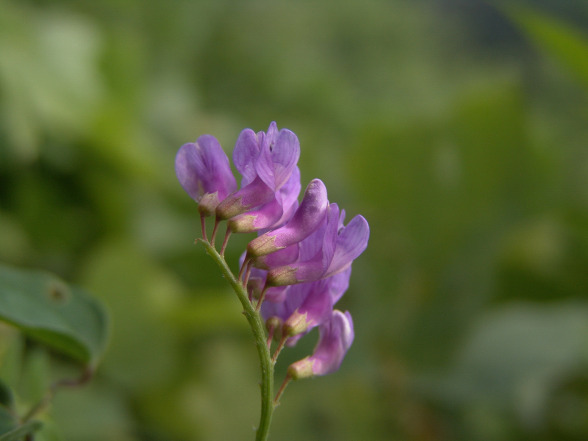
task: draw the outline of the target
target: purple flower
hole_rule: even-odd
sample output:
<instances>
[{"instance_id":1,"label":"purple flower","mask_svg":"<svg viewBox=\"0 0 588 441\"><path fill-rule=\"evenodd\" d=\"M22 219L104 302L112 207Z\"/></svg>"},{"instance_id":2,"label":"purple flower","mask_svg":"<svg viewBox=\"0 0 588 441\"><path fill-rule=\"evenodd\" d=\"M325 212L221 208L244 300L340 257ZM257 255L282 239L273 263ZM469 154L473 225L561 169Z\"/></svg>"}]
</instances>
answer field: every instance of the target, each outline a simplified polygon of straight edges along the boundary
<instances>
[{"instance_id":1,"label":"purple flower","mask_svg":"<svg viewBox=\"0 0 588 441\"><path fill-rule=\"evenodd\" d=\"M265 233L251 241L247 247L247 251L250 258L267 255L285 248L300 242L314 232L324 221L328 205L327 192L324 183L318 179L313 179L306 188L302 202L290 220L284 226Z\"/></svg>"},{"instance_id":2,"label":"purple flower","mask_svg":"<svg viewBox=\"0 0 588 441\"><path fill-rule=\"evenodd\" d=\"M355 216L348 224L344 224L345 212L335 204L329 204L326 187L320 179L314 179L309 183L299 205L300 173L297 164L300 153L299 141L295 134L286 129L279 130L273 121L265 133L246 129L239 134L233 153L233 161L242 178L239 191L227 156L214 136L202 135L196 142L183 145L178 151L175 162L176 174L183 188L199 205L203 237L207 241L205 216L216 214L215 224L209 245L213 246L219 222L227 219L227 231L221 250L222 256L231 233L258 231L258 237L249 242L246 252L242 254L238 280L247 286L250 302L258 298L256 306L269 328L268 343L270 347L275 330L280 326L281 336L273 360L285 345L291 346L312 329L319 327L319 340L312 355L289 365L287 379L296 379L331 373L338 369L354 338L353 322L350 313L332 309L348 288L352 262L366 249L370 233L367 221L361 216Z\"/></svg>"},{"instance_id":3,"label":"purple flower","mask_svg":"<svg viewBox=\"0 0 588 441\"><path fill-rule=\"evenodd\" d=\"M341 311L334 310L329 319L319 327L319 340L317 345L314 350L313 354L290 365L288 369L288 376L293 379L298 379L329 374L339 369L343 359L351 345L354 338L353 322L349 312L342 313Z\"/></svg>"},{"instance_id":4,"label":"purple flower","mask_svg":"<svg viewBox=\"0 0 588 441\"><path fill-rule=\"evenodd\" d=\"M267 290L269 291L287 288L284 296L280 297L266 295L266 300L261 309L262 315L266 321L273 317L278 317L283 323L282 333L289 337L300 336L326 321L330 316L334 306L348 288L351 271L351 266L347 269L331 277L313 282L281 287L272 287ZM292 345L296 343L299 338L290 338L287 344Z\"/></svg>"},{"instance_id":5,"label":"purple flower","mask_svg":"<svg viewBox=\"0 0 588 441\"><path fill-rule=\"evenodd\" d=\"M329 204L326 224L300 243L300 256L298 261L270 269L267 278L268 285L273 286L288 285L313 281L328 277L338 273L349 267L354 259L358 257L366 248L369 237L369 226L366 220L360 215L356 216L344 227L345 211L340 212L337 204Z\"/></svg>"},{"instance_id":6,"label":"purple flower","mask_svg":"<svg viewBox=\"0 0 588 441\"><path fill-rule=\"evenodd\" d=\"M247 283L247 290L250 299L259 299L262 292L265 286L267 271L257 268L251 268ZM283 302L289 286L280 286L276 287L266 287L265 299L274 302ZM276 253L276 262L289 262L295 260L294 256L298 256L298 250L291 247ZM246 256L246 251L241 256L239 260L240 267L243 266Z\"/></svg>"},{"instance_id":7,"label":"purple flower","mask_svg":"<svg viewBox=\"0 0 588 441\"><path fill-rule=\"evenodd\" d=\"M292 263L298 260L300 251L300 247L299 243L295 243L270 254L259 256L253 259L254 267L256 268L268 270L274 267L278 267Z\"/></svg>"},{"instance_id":8,"label":"purple flower","mask_svg":"<svg viewBox=\"0 0 588 441\"><path fill-rule=\"evenodd\" d=\"M275 194L273 199L256 210L249 211L229 219L228 226L232 232L240 233L244 233L277 227L284 223L291 218L298 205L297 197L300 192L300 173L298 167L295 167L288 181Z\"/></svg>"},{"instance_id":9,"label":"purple flower","mask_svg":"<svg viewBox=\"0 0 588 441\"><path fill-rule=\"evenodd\" d=\"M249 129L243 130L239 136L233 152L233 160L237 169L243 177L240 190L232 194L217 207L216 214L218 219L223 220L230 219L240 214L245 213L267 204L272 204L272 200L276 199L275 203L260 210L254 219L249 219L243 223L244 227L234 225L237 229L242 228L248 231L255 226L256 221L266 226L260 228L266 228L279 221L283 215L278 209L285 200L292 200L291 193L295 193L293 199L297 198L299 190L299 172L296 165L300 154L300 148L298 139L294 133L286 129L278 131L276 123L272 122L269 127L267 133L261 132L256 133ZM280 194L280 189L288 182L288 195ZM293 174L298 176L293 182L289 182Z\"/></svg>"},{"instance_id":10,"label":"purple flower","mask_svg":"<svg viewBox=\"0 0 588 441\"><path fill-rule=\"evenodd\" d=\"M175 159L175 168L177 177L181 185L191 198L199 203L199 211L204 216L208 216L214 213L218 205L222 201L232 192L236 190L236 181L231 171L228 158L216 138L210 135L203 135L194 143L187 143L180 148Z\"/></svg>"},{"instance_id":11,"label":"purple flower","mask_svg":"<svg viewBox=\"0 0 588 441\"><path fill-rule=\"evenodd\" d=\"M285 301L287 293L290 287L288 286L269 287L265 287L266 278L267 272L256 268L253 268L247 283L247 288L250 298L254 298L259 299L263 290L265 288L265 300L274 303L281 303ZM264 302L264 304L268 302Z\"/></svg>"}]
</instances>

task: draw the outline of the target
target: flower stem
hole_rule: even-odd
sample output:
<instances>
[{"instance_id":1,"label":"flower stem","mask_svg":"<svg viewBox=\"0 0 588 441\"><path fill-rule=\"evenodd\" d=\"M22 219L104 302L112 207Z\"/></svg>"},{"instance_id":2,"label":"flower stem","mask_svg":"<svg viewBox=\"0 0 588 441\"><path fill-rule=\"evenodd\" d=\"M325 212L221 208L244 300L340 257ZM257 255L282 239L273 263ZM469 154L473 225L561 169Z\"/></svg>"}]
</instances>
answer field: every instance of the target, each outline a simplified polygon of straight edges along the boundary
<instances>
[{"instance_id":1,"label":"flower stem","mask_svg":"<svg viewBox=\"0 0 588 441\"><path fill-rule=\"evenodd\" d=\"M274 364L279 354L283 348L285 344L288 339L288 336L282 336L272 358L272 362L273 360Z\"/></svg>"},{"instance_id":2,"label":"flower stem","mask_svg":"<svg viewBox=\"0 0 588 441\"><path fill-rule=\"evenodd\" d=\"M287 375L284 380L279 390L278 391L274 400L274 406L280 405L279 404L279 402L280 398L284 391L287 385L288 385L292 378L288 375Z\"/></svg>"},{"instance_id":3,"label":"flower stem","mask_svg":"<svg viewBox=\"0 0 588 441\"><path fill-rule=\"evenodd\" d=\"M212 248L215 248L215 240L219 224L220 224L220 220L217 218L216 217L213 229L211 238L209 242L211 244Z\"/></svg>"},{"instance_id":4,"label":"flower stem","mask_svg":"<svg viewBox=\"0 0 588 441\"><path fill-rule=\"evenodd\" d=\"M255 309L249 300L246 290L241 282L237 279L228 266L224 259L210 243L206 241L202 241L208 253L218 265L224 275L231 285L243 307L243 312L250 326L254 336L261 367L261 412L259 424L256 434L256 441L263 441L267 440L273 412L274 408L273 395L274 371L274 363L271 358L270 352L267 346L267 340L264 323L260 315Z\"/></svg>"},{"instance_id":5,"label":"flower stem","mask_svg":"<svg viewBox=\"0 0 588 441\"><path fill-rule=\"evenodd\" d=\"M22 422L25 423L29 421L48 406L59 389L65 387L78 387L86 384L92 379L94 372L92 367L86 366L79 378L71 379L62 379L52 384L47 392L41 400L32 407L22 419Z\"/></svg>"},{"instance_id":6,"label":"flower stem","mask_svg":"<svg viewBox=\"0 0 588 441\"><path fill-rule=\"evenodd\" d=\"M205 216L201 214L200 217L201 222L201 226L203 238L206 241L208 241L206 230Z\"/></svg>"},{"instance_id":7,"label":"flower stem","mask_svg":"<svg viewBox=\"0 0 588 441\"><path fill-rule=\"evenodd\" d=\"M258 314L259 313L262 303L265 297L266 291L267 291L269 287L266 282L266 285L265 283L264 287L261 292L260 296L256 304L255 310Z\"/></svg>"},{"instance_id":8,"label":"flower stem","mask_svg":"<svg viewBox=\"0 0 588 441\"><path fill-rule=\"evenodd\" d=\"M229 238L231 234L231 230L227 227L226 234L225 232L225 237L223 241L220 253L220 254L224 259L224 255L226 247L228 243Z\"/></svg>"}]
</instances>

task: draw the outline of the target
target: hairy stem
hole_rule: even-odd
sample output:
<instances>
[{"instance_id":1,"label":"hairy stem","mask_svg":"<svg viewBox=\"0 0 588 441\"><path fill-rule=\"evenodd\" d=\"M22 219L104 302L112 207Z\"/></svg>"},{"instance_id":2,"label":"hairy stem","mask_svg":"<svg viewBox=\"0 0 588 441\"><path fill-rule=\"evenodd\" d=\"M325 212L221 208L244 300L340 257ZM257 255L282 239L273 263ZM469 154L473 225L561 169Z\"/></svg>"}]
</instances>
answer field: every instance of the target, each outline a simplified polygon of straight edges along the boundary
<instances>
[{"instance_id":1,"label":"hairy stem","mask_svg":"<svg viewBox=\"0 0 588 441\"><path fill-rule=\"evenodd\" d=\"M267 340L264 323L259 313L253 306L249 300L246 290L241 282L237 279L228 266L224 259L210 243L206 241L202 241L208 253L218 265L225 277L229 282L236 294L243 307L243 312L250 326L254 336L261 367L261 413L256 435L256 441L263 441L267 440L273 412L274 408L273 395L274 371L274 363L271 358L270 352L267 346Z\"/></svg>"}]
</instances>

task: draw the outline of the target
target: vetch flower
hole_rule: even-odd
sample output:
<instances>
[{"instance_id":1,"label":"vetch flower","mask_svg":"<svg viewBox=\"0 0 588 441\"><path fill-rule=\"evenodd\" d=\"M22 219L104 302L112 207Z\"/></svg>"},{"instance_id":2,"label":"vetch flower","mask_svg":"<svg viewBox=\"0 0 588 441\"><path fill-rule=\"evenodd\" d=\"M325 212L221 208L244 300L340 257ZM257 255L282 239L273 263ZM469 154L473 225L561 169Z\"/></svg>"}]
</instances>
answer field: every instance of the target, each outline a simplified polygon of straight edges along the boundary
<instances>
[{"instance_id":1,"label":"vetch flower","mask_svg":"<svg viewBox=\"0 0 588 441\"><path fill-rule=\"evenodd\" d=\"M184 144L179 150L175 159L175 169L178 180L184 189L199 205L199 210L202 216L208 216L215 213L218 204L226 198L231 192L235 191L237 186L236 181L231 171L228 158L216 138L210 135L203 135L198 138L195 143Z\"/></svg>"},{"instance_id":2,"label":"vetch flower","mask_svg":"<svg viewBox=\"0 0 588 441\"><path fill-rule=\"evenodd\" d=\"M268 270L272 268L289 264L298 260L300 252L300 247L299 243L295 243L272 253L266 255L255 257L253 261L256 268Z\"/></svg>"},{"instance_id":3,"label":"vetch flower","mask_svg":"<svg viewBox=\"0 0 588 441\"><path fill-rule=\"evenodd\" d=\"M274 290L287 288L285 295L281 297L266 295L266 300L261 309L262 315L266 321L276 317L283 321L282 334L289 338L288 345L293 346L303 334L326 321L330 316L334 306L348 288L351 271L351 266L340 273L328 278L313 282L281 287L270 287L267 292L279 292Z\"/></svg>"},{"instance_id":4,"label":"vetch flower","mask_svg":"<svg viewBox=\"0 0 588 441\"><path fill-rule=\"evenodd\" d=\"M183 188L199 205L202 239L198 240L217 263L239 298L256 340L261 367L262 410L257 438L266 439L271 413L290 380L328 374L337 370L354 339L353 321L349 313L333 309L348 287L352 263L366 248L370 233L367 221L361 216L355 216L348 224L344 224L345 212L334 203L329 203L325 184L317 178L308 183L300 204L298 198L301 188L299 167L300 146L296 134L286 129L279 130L273 121L265 132L246 129L239 134L233 153L234 166L242 176L239 190L227 156L212 135L204 135L180 148L175 159L176 174ZM283 383L272 402L274 365L283 347L294 345L314 327L319 327L319 340L311 355L290 365ZM233 274L224 257L226 247L232 234L238 232L257 232L258 236L250 242L242 255L238 275ZM214 244L219 225L227 220L225 236L219 252ZM206 216L215 215L211 238L207 239Z\"/></svg>"},{"instance_id":5,"label":"vetch flower","mask_svg":"<svg viewBox=\"0 0 588 441\"><path fill-rule=\"evenodd\" d=\"M298 167L295 167L288 181L275 194L273 199L256 210L249 211L229 219L228 224L228 228L233 232L240 233L244 233L277 227L289 220L292 216L298 205L297 198L300 192L300 173Z\"/></svg>"},{"instance_id":6,"label":"vetch flower","mask_svg":"<svg viewBox=\"0 0 588 441\"><path fill-rule=\"evenodd\" d=\"M226 220L272 202L273 198L277 199L277 205L268 207L267 212L260 215L265 218L279 220L282 215L278 216L276 210L283 197L277 194L283 185L288 182L295 171L300 153L300 147L298 139L294 133L286 129L278 131L276 123L272 121L267 132L260 132L256 133L250 129L243 130L239 136L233 152L233 160L236 167L243 177L240 190L232 194L217 207L216 215L219 220ZM296 188L295 181L291 186L291 191ZM296 192L294 199L298 196Z\"/></svg>"},{"instance_id":7,"label":"vetch flower","mask_svg":"<svg viewBox=\"0 0 588 441\"><path fill-rule=\"evenodd\" d=\"M251 268L246 282L246 288L250 299L259 299L263 290L265 289L264 296L272 302L283 302L290 286L265 287L266 282L267 271L259 268ZM294 251L296 257L299 252L292 247L289 247L276 254L277 256L277 261L291 261L295 260L294 254L292 252ZM243 266L246 256L246 251L241 256L239 260L240 267Z\"/></svg>"},{"instance_id":8,"label":"vetch flower","mask_svg":"<svg viewBox=\"0 0 588 441\"><path fill-rule=\"evenodd\" d=\"M290 315L284 322L283 329L283 333L291 337L305 333L326 321L331 313L335 304L341 297L348 288L351 271L351 267L348 268L342 272L331 277L314 282L292 286L290 289L294 290L298 287L307 286L309 291L298 307L297 306Z\"/></svg>"},{"instance_id":9,"label":"vetch flower","mask_svg":"<svg viewBox=\"0 0 588 441\"><path fill-rule=\"evenodd\" d=\"M301 242L301 258L295 262L270 269L267 278L267 284L273 286L290 285L305 282L310 282L331 276L346 269L367 247L369 236L369 225L363 216L357 215L344 227L344 220L345 214L344 210L340 213L337 204L330 204L328 208L327 222L325 227L316 231L314 235Z\"/></svg>"},{"instance_id":10,"label":"vetch flower","mask_svg":"<svg viewBox=\"0 0 588 441\"><path fill-rule=\"evenodd\" d=\"M329 374L339 369L343 359L352 343L354 338L353 322L350 313L334 310L331 315L328 321L322 324L319 328L319 340L317 345L314 350L313 354L290 365L288 369L288 376L293 379L298 379Z\"/></svg>"},{"instance_id":11,"label":"vetch flower","mask_svg":"<svg viewBox=\"0 0 588 441\"><path fill-rule=\"evenodd\" d=\"M263 256L278 251L295 244L301 241L313 233L324 221L328 205L327 192L324 183L318 179L314 179L307 186L302 202L290 220L283 226L274 230L265 233L249 242L247 249L249 258L253 259L259 256Z\"/></svg>"},{"instance_id":12,"label":"vetch flower","mask_svg":"<svg viewBox=\"0 0 588 441\"><path fill-rule=\"evenodd\" d=\"M247 282L247 290L250 298L259 299L263 290L265 289L264 298L272 302L284 302L287 292L290 287L286 286L270 287L265 287L265 284L267 272L253 267Z\"/></svg>"}]
</instances>

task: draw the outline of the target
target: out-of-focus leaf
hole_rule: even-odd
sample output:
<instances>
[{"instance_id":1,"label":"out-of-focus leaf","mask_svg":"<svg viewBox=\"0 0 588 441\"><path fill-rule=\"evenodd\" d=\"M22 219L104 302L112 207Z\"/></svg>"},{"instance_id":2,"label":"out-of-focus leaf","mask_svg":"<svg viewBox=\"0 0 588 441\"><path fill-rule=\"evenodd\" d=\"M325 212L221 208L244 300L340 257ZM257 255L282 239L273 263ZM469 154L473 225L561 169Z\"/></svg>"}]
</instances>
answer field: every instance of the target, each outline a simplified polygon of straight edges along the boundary
<instances>
[{"instance_id":1,"label":"out-of-focus leaf","mask_svg":"<svg viewBox=\"0 0 588 441\"><path fill-rule=\"evenodd\" d=\"M186 332L207 334L206 333L231 330L242 330L247 331L246 324L242 318L240 306L233 297L226 295L218 295L218 293L209 294L199 290L199 297L193 298L189 298L183 301L170 312L170 317L176 327L187 330Z\"/></svg>"},{"instance_id":2,"label":"out-of-focus leaf","mask_svg":"<svg viewBox=\"0 0 588 441\"><path fill-rule=\"evenodd\" d=\"M246 439L251 437L250 427L258 418L258 407L255 401L258 395L255 385L257 377L255 354L248 345L244 346L229 339L209 338L199 354L194 353L187 361L187 368L202 372L198 376L162 389L149 391L137 408L149 421L156 420L163 412L172 415L165 420L162 429L169 439L193 440L202 439L213 441L221 441L229 439ZM191 415L187 420L181 415ZM249 406L242 406L246 403L254 403ZM225 415L232 415L229 420Z\"/></svg>"},{"instance_id":3,"label":"out-of-focus leaf","mask_svg":"<svg viewBox=\"0 0 588 441\"><path fill-rule=\"evenodd\" d=\"M49 351L44 347L33 347L26 351L24 355L21 373L20 380L16 388L19 400L26 403L33 403L41 401L46 394L50 387L51 382L50 373L50 363L51 363Z\"/></svg>"},{"instance_id":4,"label":"out-of-focus leaf","mask_svg":"<svg viewBox=\"0 0 588 441\"><path fill-rule=\"evenodd\" d=\"M88 286L103 301L108 305L114 325L112 331L112 343L100 369L129 389L144 390L148 385L177 373L175 369L179 353L177 343L176 332L168 321L168 316L181 295L176 279L160 265L129 243L116 241L103 246L91 253L86 265L87 269L84 273L84 286Z\"/></svg>"},{"instance_id":5,"label":"out-of-focus leaf","mask_svg":"<svg viewBox=\"0 0 588 441\"><path fill-rule=\"evenodd\" d=\"M42 423L38 421L30 421L23 424L19 424L18 419L12 411L2 405L0 408L0 441L21 441L26 435L31 434L38 430L42 425Z\"/></svg>"},{"instance_id":6,"label":"out-of-focus leaf","mask_svg":"<svg viewBox=\"0 0 588 441\"><path fill-rule=\"evenodd\" d=\"M0 265L0 318L22 330L25 334L58 350L83 363L95 364L101 356L106 344L108 331L108 322L106 312L98 302L79 288L68 285L55 276L41 271L28 271Z\"/></svg>"},{"instance_id":7,"label":"out-of-focus leaf","mask_svg":"<svg viewBox=\"0 0 588 441\"><path fill-rule=\"evenodd\" d=\"M566 23L530 9L517 6L513 8L506 7L506 12L522 29L536 45L554 57L588 86L588 35L583 33Z\"/></svg>"},{"instance_id":8,"label":"out-of-focus leaf","mask_svg":"<svg viewBox=\"0 0 588 441\"><path fill-rule=\"evenodd\" d=\"M26 435L34 432L40 428L42 424L38 421L33 421L27 422L21 425L14 409L13 394L12 390L0 379L0 441L21 441Z\"/></svg>"},{"instance_id":9,"label":"out-of-focus leaf","mask_svg":"<svg viewBox=\"0 0 588 441\"><path fill-rule=\"evenodd\" d=\"M20 381L23 367L24 355L25 338L20 331L12 326L0 322L0 378L9 388L16 388Z\"/></svg>"},{"instance_id":10,"label":"out-of-focus leaf","mask_svg":"<svg viewBox=\"0 0 588 441\"><path fill-rule=\"evenodd\" d=\"M454 367L438 389L440 400L467 407L478 406L493 410L512 408L518 417L530 424L538 424L543 421L551 394L566 377L588 367L588 305L570 302L557 305L516 304L504 307L489 314L478 323L458 356Z\"/></svg>"},{"instance_id":11,"label":"out-of-focus leaf","mask_svg":"<svg viewBox=\"0 0 588 441\"><path fill-rule=\"evenodd\" d=\"M3 434L9 432L14 429L17 425L16 417L6 408L0 405L0 434Z\"/></svg>"},{"instance_id":12,"label":"out-of-focus leaf","mask_svg":"<svg viewBox=\"0 0 588 441\"><path fill-rule=\"evenodd\" d=\"M509 306L491 313L481 321L464 347L459 364L464 371L480 374L478 378L490 383L494 380L507 387L506 380L511 381L527 378L536 373L555 373L559 370L573 368L580 363L588 361L588 306L579 304L547 305L521 304Z\"/></svg>"},{"instance_id":13,"label":"out-of-focus leaf","mask_svg":"<svg viewBox=\"0 0 588 441\"><path fill-rule=\"evenodd\" d=\"M82 133L91 119L97 103L104 92L97 67L101 43L100 36L92 22L84 19L80 16L63 12L34 12L3 2L0 15L0 50L3 55L0 60L0 84L3 94L0 110L7 122L5 130L17 156L29 160L35 158L39 152L43 131L51 131L58 133Z\"/></svg>"},{"instance_id":14,"label":"out-of-focus leaf","mask_svg":"<svg viewBox=\"0 0 588 441\"><path fill-rule=\"evenodd\" d=\"M75 391L75 393L58 393L53 400L51 408L51 420L45 421L42 431L38 435L41 441L64 441L68 440L93 441L137 441L141 438L135 433L136 426L131 423L131 407L125 394L126 390L117 383L113 386L96 377L88 386Z\"/></svg>"},{"instance_id":15,"label":"out-of-focus leaf","mask_svg":"<svg viewBox=\"0 0 588 441\"><path fill-rule=\"evenodd\" d=\"M38 421L32 421L26 423L22 425L17 426L5 431L0 432L0 441L21 441L28 435L32 434L38 430L42 427L42 423ZM4 427L0 427L0 431L5 428ZM3 413L1 410L0 414Z\"/></svg>"},{"instance_id":16,"label":"out-of-focus leaf","mask_svg":"<svg viewBox=\"0 0 588 441\"><path fill-rule=\"evenodd\" d=\"M50 419L46 419L48 420L43 420L43 425L37 433L35 433L34 441L66 441L72 439L83 439L81 438L74 438L65 436L62 432L61 427L57 427L56 422ZM120 441L106 436L102 439L112 439L112 441Z\"/></svg>"},{"instance_id":17,"label":"out-of-focus leaf","mask_svg":"<svg viewBox=\"0 0 588 441\"><path fill-rule=\"evenodd\" d=\"M0 380L0 406L6 407L8 408L12 408L14 401L13 393L6 383L1 379Z\"/></svg>"}]
</instances>

